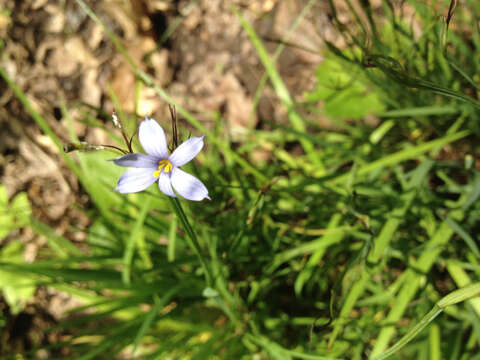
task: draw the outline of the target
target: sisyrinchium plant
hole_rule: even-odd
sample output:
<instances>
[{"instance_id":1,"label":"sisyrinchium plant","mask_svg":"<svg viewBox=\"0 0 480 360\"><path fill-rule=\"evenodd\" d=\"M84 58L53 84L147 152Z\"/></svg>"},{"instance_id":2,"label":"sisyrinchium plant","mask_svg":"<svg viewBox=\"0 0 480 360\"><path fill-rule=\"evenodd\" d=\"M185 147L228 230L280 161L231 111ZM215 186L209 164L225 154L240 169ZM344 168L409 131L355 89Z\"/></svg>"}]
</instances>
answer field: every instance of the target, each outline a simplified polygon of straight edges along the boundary
<instances>
[{"instance_id":1,"label":"sisyrinchium plant","mask_svg":"<svg viewBox=\"0 0 480 360\"><path fill-rule=\"evenodd\" d=\"M183 143L169 155L165 133L160 125L153 119L146 117L139 127L138 137L147 154L135 153L128 154L113 160L116 165L127 167L132 167L121 176L115 189L122 193L133 193L142 191L157 181L160 189L163 193L171 197L176 197L174 190L180 195L188 200L199 201L210 198L206 186L199 180L179 168L193 159L202 150L204 136L190 138Z\"/></svg>"}]
</instances>

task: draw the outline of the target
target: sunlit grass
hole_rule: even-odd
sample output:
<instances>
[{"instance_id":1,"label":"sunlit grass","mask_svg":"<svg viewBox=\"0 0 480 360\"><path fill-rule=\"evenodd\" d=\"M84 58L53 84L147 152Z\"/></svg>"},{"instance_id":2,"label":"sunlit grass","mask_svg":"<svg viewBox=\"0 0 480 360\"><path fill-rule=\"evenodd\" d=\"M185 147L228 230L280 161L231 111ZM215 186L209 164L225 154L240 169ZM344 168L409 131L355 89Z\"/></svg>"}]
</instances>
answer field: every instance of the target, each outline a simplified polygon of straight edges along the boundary
<instances>
[{"instance_id":1,"label":"sunlit grass","mask_svg":"<svg viewBox=\"0 0 480 360\"><path fill-rule=\"evenodd\" d=\"M432 8L410 1L424 25L422 36L414 36L405 20L388 11L390 2L382 3L387 25L377 24L369 8L350 7L354 19L366 18L365 31L343 31L349 47L343 50L327 43L326 62L318 65L318 86L299 103L284 83L273 59L251 25L234 9L257 52L273 89L288 112L289 126L275 124L270 132L252 129L251 144L234 146L207 128L186 109L177 105L178 113L199 132L206 134L207 149L188 170L208 186L212 202L171 201L154 187L141 194L122 195L112 191L122 170L107 161L112 153L94 152L61 155L92 200L95 208L85 210L93 221L87 236L88 252L82 252L47 226L30 219L31 229L47 237L48 254L32 264L2 260L3 270L33 278L38 286L51 286L82 300L86 304L58 326L72 333L59 347L69 347L72 359L109 359L121 353L148 359L382 359L386 358L473 359L479 350L480 308L478 301L479 252L476 237L480 215L480 175L474 164L478 150L479 118L477 64L471 61L480 49L479 33L459 34L449 31L446 39L440 35L443 23ZM62 149L63 145L12 78L1 68L0 73L40 128ZM174 100L129 58L140 83L154 88L159 97L172 104ZM120 42L82 1L77 0L92 19L102 25L122 56L128 57ZM457 9L455 20L461 23L479 6L470 0L464 9ZM251 152L259 148L271 150L271 161L256 163ZM337 130L321 128L315 116L328 116ZM288 152L286 143L300 145L301 154ZM363 117L376 115L377 126L368 125ZM302 106L315 115L303 117ZM67 117L69 104L64 104L63 114ZM109 134L118 143L119 134ZM94 111L84 115L94 118Z\"/></svg>"}]
</instances>

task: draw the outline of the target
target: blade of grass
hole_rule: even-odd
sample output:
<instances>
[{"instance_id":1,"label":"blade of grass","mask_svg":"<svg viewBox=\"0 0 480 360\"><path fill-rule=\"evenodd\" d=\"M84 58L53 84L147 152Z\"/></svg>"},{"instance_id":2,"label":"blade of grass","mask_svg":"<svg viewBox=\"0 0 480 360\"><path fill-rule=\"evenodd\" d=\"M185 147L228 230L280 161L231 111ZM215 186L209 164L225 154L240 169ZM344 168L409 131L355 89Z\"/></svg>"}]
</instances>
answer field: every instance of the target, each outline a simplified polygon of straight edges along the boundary
<instances>
[{"instance_id":1,"label":"blade of grass","mask_svg":"<svg viewBox=\"0 0 480 360\"><path fill-rule=\"evenodd\" d=\"M403 117L416 117L423 116L446 115L451 115L460 113L461 109L457 106L453 105L449 105L447 106L431 106L410 108L398 109L385 112L380 115L382 117L394 118Z\"/></svg>"},{"instance_id":2,"label":"blade of grass","mask_svg":"<svg viewBox=\"0 0 480 360\"><path fill-rule=\"evenodd\" d=\"M380 168L392 166L404 161L418 157L422 154L435 149L468 136L472 132L465 130L457 133L433 140L432 141L399 151L395 153L382 157L382 158L365 165L359 167L355 174L357 177L361 177L370 173ZM345 173L329 180L329 183L335 183L347 181L351 173Z\"/></svg>"},{"instance_id":3,"label":"blade of grass","mask_svg":"<svg viewBox=\"0 0 480 360\"><path fill-rule=\"evenodd\" d=\"M475 87L477 91L480 91L480 86L476 84L474 80L463 70L461 66L457 65L453 58L452 58L449 56L447 56L447 60L450 66L453 68L466 80L474 87Z\"/></svg>"},{"instance_id":4,"label":"blade of grass","mask_svg":"<svg viewBox=\"0 0 480 360\"><path fill-rule=\"evenodd\" d=\"M383 254L393 238L398 228L404 220L406 214L415 198L417 193L416 189L423 182L434 163L433 161L425 161L413 171L413 175L410 182L401 196L401 206L393 210L387 215L387 219L379 234L374 240L374 246L368 257L369 263L376 264L380 261ZM369 270L365 269L360 277L351 288L342 307L337 321L329 338L328 346L331 348L342 330L346 320L354 307L357 301L363 294L370 279L376 274L381 271L382 266Z\"/></svg>"},{"instance_id":5,"label":"blade of grass","mask_svg":"<svg viewBox=\"0 0 480 360\"><path fill-rule=\"evenodd\" d=\"M119 326L117 325L112 331L108 333L108 336L102 336L102 340L97 344L90 346L91 351L84 355L79 357L74 358L74 360L87 360L97 358L101 355L107 352L115 358L115 355L119 352L130 343L132 335L138 326L138 317L125 323Z\"/></svg>"},{"instance_id":6,"label":"blade of grass","mask_svg":"<svg viewBox=\"0 0 480 360\"><path fill-rule=\"evenodd\" d=\"M274 359L283 360L303 359L308 360L339 360L332 357L327 357L295 351L290 350L286 349L279 344L263 336L259 335L246 334L245 337L250 341L260 346L266 350Z\"/></svg>"},{"instance_id":7,"label":"blade of grass","mask_svg":"<svg viewBox=\"0 0 480 360\"><path fill-rule=\"evenodd\" d=\"M203 254L199 243L196 235L182 207L178 198L173 198L169 197L170 202L187 235L186 238L188 244L190 248L195 254L198 258L203 268L205 275L207 287L212 286L213 282L213 276L209 265L207 260Z\"/></svg>"},{"instance_id":8,"label":"blade of grass","mask_svg":"<svg viewBox=\"0 0 480 360\"><path fill-rule=\"evenodd\" d=\"M169 290L160 298L156 295L154 295L154 305L153 307L145 318L137 334L133 343L132 355L133 357L142 339L150 328L153 322L160 311L167 303L178 291L180 289L180 285L177 286Z\"/></svg>"},{"instance_id":9,"label":"blade of grass","mask_svg":"<svg viewBox=\"0 0 480 360\"><path fill-rule=\"evenodd\" d=\"M84 255L82 251L70 242L69 240L62 236L57 234L54 229L32 217L31 220L30 225L36 233L45 237L48 244L56 253L60 257L66 258L70 256L80 256Z\"/></svg>"},{"instance_id":10,"label":"blade of grass","mask_svg":"<svg viewBox=\"0 0 480 360\"><path fill-rule=\"evenodd\" d=\"M295 257L302 256L306 254L321 251L325 251L330 245L338 243L338 242L350 229L342 227L337 228L331 228L326 231L326 235L318 238L309 242L306 242L298 246L276 254L272 260L271 264L264 270L266 274L271 274L276 269L283 263Z\"/></svg>"},{"instance_id":11,"label":"blade of grass","mask_svg":"<svg viewBox=\"0 0 480 360\"><path fill-rule=\"evenodd\" d=\"M441 341L441 337L440 328L438 324L433 324L430 328L429 338L429 342L430 360L442 360L441 349L440 345Z\"/></svg>"},{"instance_id":12,"label":"blade of grass","mask_svg":"<svg viewBox=\"0 0 480 360\"><path fill-rule=\"evenodd\" d=\"M131 272L132 260L136 245L139 238L144 236L143 231L143 225L145 221L147 214L150 209L152 197L147 197L143 204L134 224L129 236L125 249L123 259L123 266L122 277L123 281L126 285L130 285L131 281Z\"/></svg>"},{"instance_id":13,"label":"blade of grass","mask_svg":"<svg viewBox=\"0 0 480 360\"><path fill-rule=\"evenodd\" d=\"M457 285L459 287L463 287L471 285L472 281L468 275L462 268L456 260L448 260L447 263L447 269L449 273ZM480 318L480 298L473 298L468 301L479 318Z\"/></svg>"},{"instance_id":14,"label":"blade of grass","mask_svg":"<svg viewBox=\"0 0 480 360\"><path fill-rule=\"evenodd\" d=\"M431 311L425 315L419 323L418 323L410 330L396 343L391 348L377 356L372 355L372 360L383 360L389 357L404 346L414 338L427 326L447 307L470 299L476 297L480 296L480 283L476 283L456 290L439 300Z\"/></svg>"},{"instance_id":15,"label":"blade of grass","mask_svg":"<svg viewBox=\"0 0 480 360\"><path fill-rule=\"evenodd\" d=\"M459 224L454 220L450 218L446 219L448 225L462 238L470 249L475 255L478 259L480 256L480 251L475 240L464 230L460 224Z\"/></svg>"},{"instance_id":16,"label":"blade of grass","mask_svg":"<svg viewBox=\"0 0 480 360\"><path fill-rule=\"evenodd\" d=\"M167 258L169 262L171 262L175 261L176 239L177 237L177 217L173 217L171 220L169 234L168 239L168 243Z\"/></svg>"},{"instance_id":17,"label":"blade of grass","mask_svg":"<svg viewBox=\"0 0 480 360\"><path fill-rule=\"evenodd\" d=\"M320 261L327 249L327 246L323 246L314 250L304 267L299 273L295 282L294 286L296 294L299 295L302 291L304 285L308 282L312 275L315 268L317 268ZM340 213L335 213L331 218L327 227L327 233L321 237L327 243L333 244L341 242L343 238L347 231L334 231L330 232L329 230L336 228L339 226L342 216Z\"/></svg>"},{"instance_id":18,"label":"blade of grass","mask_svg":"<svg viewBox=\"0 0 480 360\"><path fill-rule=\"evenodd\" d=\"M285 47L285 43L287 43L290 38L295 30L301 23L312 7L318 0L310 0L305 6L300 13L296 18L294 22L285 35L282 39L282 43L277 47L272 58L274 62L276 61L282 52ZM253 117L255 112L257 108L262 94L265 87L267 83L268 78L268 74L264 73L261 78L253 99L253 104L251 112L251 116L249 118L249 132L251 133L253 129Z\"/></svg>"},{"instance_id":19,"label":"blade of grass","mask_svg":"<svg viewBox=\"0 0 480 360\"><path fill-rule=\"evenodd\" d=\"M295 191L306 188L310 192L318 192L318 185L320 181L330 185L356 180L383 167L390 167L407 160L413 159L429 151L438 149L447 144L453 142L471 135L470 131L466 130L437 139L432 141L399 151L395 153L385 156L366 165L358 166L354 169L354 173L351 171L345 173L328 175L320 179L310 180L305 181L298 185L293 186L289 185L287 187L289 191ZM278 184L280 186L285 186L281 179Z\"/></svg>"},{"instance_id":20,"label":"blade of grass","mask_svg":"<svg viewBox=\"0 0 480 360\"><path fill-rule=\"evenodd\" d=\"M389 313L385 320L386 323L393 324L400 320L404 313L408 305L415 295L421 284L421 280L424 274L428 272L442 251L444 246L450 239L454 232L444 220L439 226L432 238L426 243L425 250L414 264L416 270L410 269L406 270L408 275L401 290L393 302ZM370 358L374 358L385 351L391 338L392 338L395 332L395 327L390 325L383 327L378 336L371 354ZM463 212L459 210L454 210L450 214L453 218L458 219L463 218Z\"/></svg>"},{"instance_id":21,"label":"blade of grass","mask_svg":"<svg viewBox=\"0 0 480 360\"><path fill-rule=\"evenodd\" d=\"M234 8L234 13L239 19L243 27L252 41L271 81L278 96L287 109L289 120L294 130L304 133L308 131L302 118L295 108L293 100L288 90L278 72L275 65L252 26L248 23L240 12ZM317 168L319 172L324 172L324 166L316 155L314 145L305 138L300 138L299 140L305 152L310 160Z\"/></svg>"}]
</instances>

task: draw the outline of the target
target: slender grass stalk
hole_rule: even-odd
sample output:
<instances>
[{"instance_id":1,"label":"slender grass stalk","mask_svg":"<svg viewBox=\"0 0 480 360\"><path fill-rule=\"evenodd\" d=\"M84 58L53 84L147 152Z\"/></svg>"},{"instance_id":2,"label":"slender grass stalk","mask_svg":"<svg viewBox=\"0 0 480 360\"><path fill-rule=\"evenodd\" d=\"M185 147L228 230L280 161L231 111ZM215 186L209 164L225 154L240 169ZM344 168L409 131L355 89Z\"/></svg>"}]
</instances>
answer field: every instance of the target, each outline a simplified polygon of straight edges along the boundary
<instances>
[{"instance_id":1,"label":"slender grass stalk","mask_svg":"<svg viewBox=\"0 0 480 360\"><path fill-rule=\"evenodd\" d=\"M289 120L294 130L304 133L306 133L307 129L304 120L295 108L293 99L278 72L275 65L252 26L247 22L240 12L234 8L235 13L253 43L271 81L279 98L287 109ZM325 169L317 154L313 143L305 138L300 138L299 140L307 156L315 166L319 172L323 173Z\"/></svg>"},{"instance_id":2,"label":"slender grass stalk","mask_svg":"<svg viewBox=\"0 0 480 360\"><path fill-rule=\"evenodd\" d=\"M421 283L421 275L417 272L424 273L428 273L439 255L442 251L442 245L446 244L454 232L444 220L438 227L435 233L426 245L428 251L424 251L415 263L415 271L412 269L408 269L408 278L393 303L391 309L385 321L392 324L400 320L407 307L419 288ZM394 326L386 326L381 331L378 337L371 355L372 359L384 352L395 332ZM465 215L459 210L455 210L448 215L460 220Z\"/></svg>"},{"instance_id":3,"label":"slender grass stalk","mask_svg":"<svg viewBox=\"0 0 480 360\"><path fill-rule=\"evenodd\" d=\"M234 309L229 305L236 305L238 308L238 302L229 293L225 281L224 282L218 269L214 269L217 264L216 259L214 258L207 259L203 253L199 242L195 232L188 219L188 217L182 207L178 198L168 198L183 228L187 234L186 240L190 248L198 258L204 270L206 283L206 288L215 288L220 296L215 299L218 305L228 316L232 323L239 325L239 317ZM211 262L212 266L208 263Z\"/></svg>"},{"instance_id":4,"label":"slender grass stalk","mask_svg":"<svg viewBox=\"0 0 480 360\"><path fill-rule=\"evenodd\" d=\"M122 274L122 278L125 284L130 285L131 281L131 275L132 261L136 245L140 237L144 236L143 233L143 227L147 214L150 209L151 202L152 198L148 197L145 201L139 213L125 248L123 259L123 263L124 267Z\"/></svg>"},{"instance_id":5,"label":"slender grass stalk","mask_svg":"<svg viewBox=\"0 0 480 360\"><path fill-rule=\"evenodd\" d=\"M198 258L204 270L206 279L207 287L211 287L213 283L213 277L212 272L206 258L202 253L202 251L196 235L189 221L187 216L184 211L178 198L173 198L169 197L171 205L182 225L187 234L187 242L190 248L195 254Z\"/></svg>"},{"instance_id":6,"label":"slender grass stalk","mask_svg":"<svg viewBox=\"0 0 480 360\"><path fill-rule=\"evenodd\" d=\"M480 296L480 282L479 282L460 289L456 290L439 300L431 311L424 316L419 323L418 323L394 345L389 349L371 360L385 360L399 350L415 337L439 315L444 311L446 307Z\"/></svg>"},{"instance_id":7,"label":"slender grass stalk","mask_svg":"<svg viewBox=\"0 0 480 360\"><path fill-rule=\"evenodd\" d=\"M276 61L281 54L285 47L287 42L293 34L296 29L301 23L305 17L318 0L309 0L309 1L302 10L293 23L285 35L282 39L280 45L276 49L272 57L273 61ZM253 129L253 118L256 110L260 101L261 96L265 87L267 83L269 73L265 72L260 79L259 84L255 93L253 97L253 104L250 117L249 118L248 125L249 133L252 133Z\"/></svg>"}]
</instances>

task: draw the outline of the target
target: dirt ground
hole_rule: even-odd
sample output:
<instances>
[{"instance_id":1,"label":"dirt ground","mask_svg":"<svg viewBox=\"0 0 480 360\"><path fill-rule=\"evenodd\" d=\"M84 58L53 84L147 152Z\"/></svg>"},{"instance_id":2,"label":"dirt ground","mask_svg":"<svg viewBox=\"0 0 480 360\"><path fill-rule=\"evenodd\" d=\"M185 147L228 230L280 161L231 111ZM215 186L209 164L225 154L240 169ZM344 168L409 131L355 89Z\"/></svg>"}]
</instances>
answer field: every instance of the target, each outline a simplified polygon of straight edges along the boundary
<instances>
[{"instance_id":1,"label":"dirt ground","mask_svg":"<svg viewBox=\"0 0 480 360\"><path fill-rule=\"evenodd\" d=\"M233 1L211 0L191 0L95 1L91 0L86 2L121 40L131 57L183 106L192 112L208 126L213 114L221 114L225 131L236 141L242 141L251 115L256 127L265 129L267 121L286 122L285 112L269 87L265 89L255 112L250 114L254 95L264 71L256 52L231 7L236 6L254 27L271 52L279 45L271 39L282 39L307 1L300 0L237 0ZM132 115L135 110L136 81L132 70L99 25L91 20L74 0L0 0L0 26L1 52L0 65L27 95L30 101L64 142L68 142L69 135L61 107L65 105L73 122L76 135L89 143L100 144L106 141L102 132L84 125L82 112L88 107L96 110L92 113L108 127L112 127L110 116L114 107L110 93L116 94L124 112ZM54 144L40 130L6 83L0 80L0 180L7 188L9 196L26 191L33 208L34 216L77 244L82 242L89 220L79 208L88 208L89 200L80 187L77 180L62 161ZM35 297L19 315L12 317L5 302L0 300L0 308L5 324L0 340L4 351L23 350L57 341L62 335L54 332L46 336L42 331L59 321L76 302L64 294L40 288ZM334 40L334 33L329 22L327 1L317 1L291 38L292 42L311 51L287 46L277 62L280 73L293 94L298 97L314 86L314 70L322 59L320 52L322 37ZM167 105L150 89L143 87L140 92L136 116L151 115L161 121L168 119ZM26 248L25 260L34 261L46 240L27 229L0 240L1 247L14 238L23 242Z\"/></svg>"},{"instance_id":2,"label":"dirt ground","mask_svg":"<svg viewBox=\"0 0 480 360\"><path fill-rule=\"evenodd\" d=\"M307 1L235 1L207 0L169 1L146 1L90 1L89 6L121 39L131 57L180 103L208 124L215 112L223 116L226 131L234 138L241 141L250 116L254 94L264 70L238 20L231 10L232 5L238 6L264 39L281 39ZM92 143L100 143L105 140L99 132L82 124L82 111L86 104L97 109L97 118L111 126L109 117L113 109L110 91L116 95L124 111L132 115L135 108L135 76L99 25L93 22L74 1L31 0L27 1L1 0L1 9L9 9L0 17L0 35L4 42L0 64L27 95L36 109L40 111L60 138L66 142L69 138L61 107L66 103L77 137ZM51 222L65 230L71 223L70 208L78 199L78 185L59 159L55 148L47 136L43 135L5 83L1 83L1 111L0 176L10 195L27 190L40 219ZM278 60L279 69L292 93L300 95L314 85L313 71L321 60L320 50L321 36L325 36L328 20L326 2L319 1L291 38L294 43L313 50L312 52L287 47ZM273 92L267 87L253 116L256 127L265 126L262 120L285 122L285 110L278 106ZM168 116L166 105L151 89L142 88L137 108L137 116L152 115L161 121ZM278 44L266 41L268 49L274 49ZM172 31L167 38L164 33Z\"/></svg>"}]
</instances>

